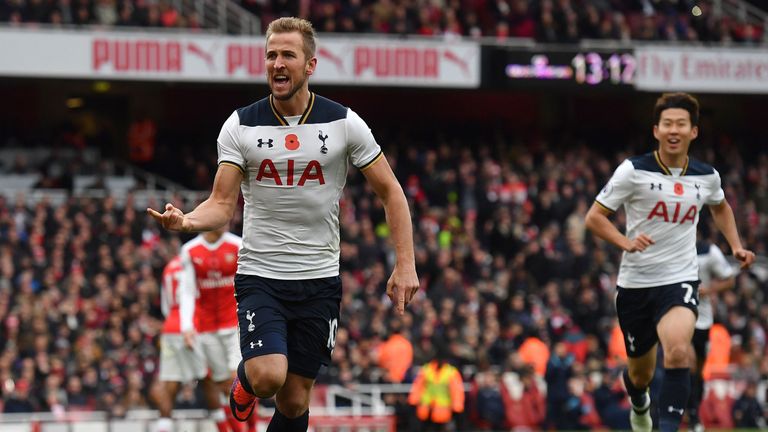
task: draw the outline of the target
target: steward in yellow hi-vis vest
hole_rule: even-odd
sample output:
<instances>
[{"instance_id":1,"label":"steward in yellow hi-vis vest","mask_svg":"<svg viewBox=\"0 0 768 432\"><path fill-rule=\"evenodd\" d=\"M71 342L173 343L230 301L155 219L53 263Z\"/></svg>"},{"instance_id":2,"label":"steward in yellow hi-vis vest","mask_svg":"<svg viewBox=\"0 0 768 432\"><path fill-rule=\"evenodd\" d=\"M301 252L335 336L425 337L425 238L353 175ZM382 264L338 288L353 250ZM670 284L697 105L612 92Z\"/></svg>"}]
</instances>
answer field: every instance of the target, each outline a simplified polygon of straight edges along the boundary
<instances>
[{"instance_id":1,"label":"steward in yellow hi-vis vest","mask_svg":"<svg viewBox=\"0 0 768 432\"><path fill-rule=\"evenodd\" d=\"M460 373L456 368L445 361L441 355L437 358L422 366L413 384L409 397L409 404L416 406L416 414L419 420L424 423L432 423L436 425L447 425L452 419L453 413L460 413L464 411L465 398L462 378Z\"/></svg>"}]
</instances>

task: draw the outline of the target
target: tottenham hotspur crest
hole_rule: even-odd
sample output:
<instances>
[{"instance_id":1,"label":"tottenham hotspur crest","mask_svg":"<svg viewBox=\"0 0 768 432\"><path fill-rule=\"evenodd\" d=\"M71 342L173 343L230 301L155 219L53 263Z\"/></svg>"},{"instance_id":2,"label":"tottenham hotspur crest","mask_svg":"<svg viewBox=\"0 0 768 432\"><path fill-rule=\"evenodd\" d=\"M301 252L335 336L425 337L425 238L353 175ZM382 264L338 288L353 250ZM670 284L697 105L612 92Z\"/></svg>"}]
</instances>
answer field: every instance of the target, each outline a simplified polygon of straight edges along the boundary
<instances>
[{"instance_id":1,"label":"tottenham hotspur crest","mask_svg":"<svg viewBox=\"0 0 768 432\"><path fill-rule=\"evenodd\" d=\"M327 154L328 150L326 146L325 142L328 137L328 135L323 135L323 133L321 129L319 132L318 138L321 140L322 144L320 151L323 154Z\"/></svg>"},{"instance_id":2,"label":"tottenham hotspur crest","mask_svg":"<svg viewBox=\"0 0 768 432\"><path fill-rule=\"evenodd\" d=\"M255 326L252 321L252 320L255 316L255 314L249 310L247 310L246 313L246 318L249 322L248 328L248 332L252 332L255 330Z\"/></svg>"},{"instance_id":3,"label":"tottenham hotspur crest","mask_svg":"<svg viewBox=\"0 0 768 432\"><path fill-rule=\"evenodd\" d=\"M628 347L631 352L635 352L636 348L634 344L635 340L636 340L635 336L634 336L629 333L627 333L627 340L629 345Z\"/></svg>"}]
</instances>

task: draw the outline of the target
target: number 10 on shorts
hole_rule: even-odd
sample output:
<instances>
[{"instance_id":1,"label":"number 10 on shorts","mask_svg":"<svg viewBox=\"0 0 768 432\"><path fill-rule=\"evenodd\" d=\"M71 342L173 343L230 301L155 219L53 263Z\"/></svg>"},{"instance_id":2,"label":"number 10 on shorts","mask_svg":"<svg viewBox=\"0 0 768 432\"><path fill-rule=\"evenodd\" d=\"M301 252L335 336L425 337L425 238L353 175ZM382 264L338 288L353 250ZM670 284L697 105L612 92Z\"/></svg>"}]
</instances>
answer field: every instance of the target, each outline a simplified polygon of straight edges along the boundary
<instances>
[{"instance_id":1,"label":"number 10 on shorts","mask_svg":"<svg viewBox=\"0 0 768 432\"><path fill-rule=\"evenodd\" d=\"M327 349L333 350L335 346L336 340L336 335L338 327L338 318L334 318L329 320L329 334L327 344Z\"/></svg>"}]
</instances>

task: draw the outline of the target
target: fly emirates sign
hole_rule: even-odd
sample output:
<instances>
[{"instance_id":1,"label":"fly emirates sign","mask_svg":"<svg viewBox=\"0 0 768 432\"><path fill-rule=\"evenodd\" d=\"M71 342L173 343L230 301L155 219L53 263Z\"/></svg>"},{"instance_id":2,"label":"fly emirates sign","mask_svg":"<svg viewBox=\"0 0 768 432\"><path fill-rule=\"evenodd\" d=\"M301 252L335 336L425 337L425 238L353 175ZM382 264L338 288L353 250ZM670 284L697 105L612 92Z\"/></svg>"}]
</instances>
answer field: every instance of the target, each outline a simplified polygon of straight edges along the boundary
<instances>
[{"instance_id":1,"label":"fly emirates sign","mask_svg":"<svg viewBox=\"0 0 768 432\"><path fill-rule=\"evenodd\" d=\"M654 46L644 46L636 49L635 54L637 68L635 80L637 89L652 91L689 91L723 93L768 93L768 51L764 48L741 48L691 47L687 48Z\"/></svg>"},{"instance_id":2,"label":"fly emirates sign","mask_svg":"<svg viewBox=\"0 0 768 432\"><path fill-rule=\"evenodd\" d=\"M264 37L230 37L210 35L63 31L23 29L0 29L0 76L83 78L88 79L108 78L113 79L214 82L265 82ZM475 42L345 38L319 37L317 53L318 67L312 81L318 84L474 88L480 85L480 48Z\"/></svg>"}]
</instances>

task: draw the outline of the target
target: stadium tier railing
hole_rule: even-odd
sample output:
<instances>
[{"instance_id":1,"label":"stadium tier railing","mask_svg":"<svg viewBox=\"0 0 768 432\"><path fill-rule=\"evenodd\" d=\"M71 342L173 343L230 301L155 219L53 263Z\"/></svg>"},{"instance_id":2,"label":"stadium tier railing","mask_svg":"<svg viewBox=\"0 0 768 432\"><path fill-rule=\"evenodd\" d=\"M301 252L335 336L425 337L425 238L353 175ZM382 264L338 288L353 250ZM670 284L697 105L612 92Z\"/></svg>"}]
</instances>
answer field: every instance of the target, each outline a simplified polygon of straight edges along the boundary
<instances>
[{"instance_id":1,"label":"stadium tier railing","mask_svg":"<svg viewBox=\"0 0 768 432\"><path fill-rule=\"evenodd\" d=\"M768 11L763 10L743 0L711 0L714 13L718 16L725 15L745 23L748 23L763 27L763 40L768 42Z\"/></svg>"},{"instance_id":2,"label":"stadium tier railing","mask_svg":"<svg viewBox=\"0 0 768 432\"><path fill-rule=\"evenodd\" d=\"M87 198L100 199L112 196L120 207L130 200L136 210L144 210L147 206L160 207L166 202L181 199L190 204L201 202L209 195L206 191L197 191L188 189L177 183L125 162L117 160L102 159L98 151L93 149L78 150L70 149L35 148L26 149L16 148L0 148L0 195L12 202L22 197L28 204L33 205L41 201L49 202L53 205L61 205L71 198ZM76 160L84 167L84 172L71 177L72 189L40 187L44 175L39 166L55 159L59 164L66 165ZM13 173L13 166L22 160L28 166L25 173ZM67 174L60 173L60 177Z\"/></svg>"},{"instance_id":3,"label":"stadium tier railing","mask_svg":"<svg viewBox=\"0 0 768 432\"><path fill-rule=\"evenodd\" d=\"M193 11L197 13L205 27L215 29L224 34L257 35L261 33L261 21L259 17L251 13L231 0L170 0L176 9L183 12L188 11Z\"/></svg>"}]
</instances>

